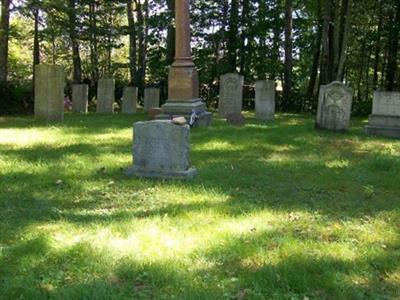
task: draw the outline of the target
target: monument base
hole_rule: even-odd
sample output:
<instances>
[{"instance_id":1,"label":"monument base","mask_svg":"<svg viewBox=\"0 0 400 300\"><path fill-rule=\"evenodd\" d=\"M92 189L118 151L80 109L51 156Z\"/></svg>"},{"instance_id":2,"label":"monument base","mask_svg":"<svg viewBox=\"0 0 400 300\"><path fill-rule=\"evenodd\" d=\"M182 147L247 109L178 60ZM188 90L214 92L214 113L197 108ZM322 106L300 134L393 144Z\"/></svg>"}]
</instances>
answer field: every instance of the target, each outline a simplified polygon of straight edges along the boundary
<instances>
[{"instance_id":1,"label":"monument base","mask_svg":"<svg viewBox=\"0 0 400 300\"><path fill-rule=\"evenodd\" d=\"M160 170L156 171L139 168L135 166L132 166L124 171L124 175L131 177L139 177L159 179L170 179L189 180L194 178L197 172L197 170L193 168L183 171L170 171Z\"/></svg>"},{"instance_id":2,"label":"monument base","mask_svg":"<svg viewBox=\"0 0 400 300\"><path fill-rule=\"evenodd\" d=\"M198 118L195 126L200 127L207 127L211 125L213 117L212 113L206 111L206 106L204 102L200 99L195 99L187 101L180 101L168 100L166 104L162 106L162 114L156 117L156 119L166 120L169 119L182 116L185 117L189 123L191 115L194 111L196 113Z\"/></svg>"},{"instance_id":3,"label":"monument base","mask_svg":"<svg viewBox=\"0 0 400 300\"><path fill-rule=\"evenodd\" d=\"M400 117L395 116L377 115L373 114L369 116L369 122L365 129L366 134L371 135L378 136L382 136L392 138L400 138Z\"/></svg>"}]
</instances>

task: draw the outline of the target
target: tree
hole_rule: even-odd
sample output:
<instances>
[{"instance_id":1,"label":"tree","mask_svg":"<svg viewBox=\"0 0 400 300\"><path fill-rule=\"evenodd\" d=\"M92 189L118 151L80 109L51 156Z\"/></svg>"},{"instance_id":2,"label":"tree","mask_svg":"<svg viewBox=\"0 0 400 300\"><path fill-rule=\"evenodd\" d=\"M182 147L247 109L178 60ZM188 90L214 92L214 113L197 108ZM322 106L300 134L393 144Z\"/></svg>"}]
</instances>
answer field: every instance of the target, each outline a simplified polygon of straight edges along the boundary
<instances>
[{"instance_id":1,"label":"tree","mask_svg":"<svg viewBox=\"0 0 400 300\"><path fill-rule=\"evenodd\" d=\"M285 102L289 104L292 87L293 60L293 4L292 0L285 0L285 54L284 77L284 88L283 93Z\"/></svg>"}]
</instances>

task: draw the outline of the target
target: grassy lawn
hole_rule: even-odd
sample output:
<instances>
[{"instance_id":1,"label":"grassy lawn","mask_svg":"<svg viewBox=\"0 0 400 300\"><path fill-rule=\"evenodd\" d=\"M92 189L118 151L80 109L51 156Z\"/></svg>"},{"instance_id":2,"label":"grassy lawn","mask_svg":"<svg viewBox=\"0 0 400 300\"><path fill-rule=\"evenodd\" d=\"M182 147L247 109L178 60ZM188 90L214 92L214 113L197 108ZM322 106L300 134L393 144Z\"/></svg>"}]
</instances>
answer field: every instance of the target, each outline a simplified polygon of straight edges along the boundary
<instances>
[{"instance_id":1,"label":"grassy lawn","mask_svg":"<svg viewBox=\"0 0 400 300\"><path fill-rule=\"evenodd\" d=\"M279 115L275 122L268 124L259 123L248 113L248 124L242 128L231 127L218 119L210 129L193 129L191 139L192 147L191 160L199 174L192 182L160 181L125 178L121 170L131 164L132 122L144 119L144 114L133 117L125 116L67 115L63 126L49 126L34 121L30 118L0 118L0 299L310 299L400 299L400 141L368 137L363 134L364 120L354 119L350 133L340 134L313 130L313 117L302 115Z\"/></svg>"}]
</instances>

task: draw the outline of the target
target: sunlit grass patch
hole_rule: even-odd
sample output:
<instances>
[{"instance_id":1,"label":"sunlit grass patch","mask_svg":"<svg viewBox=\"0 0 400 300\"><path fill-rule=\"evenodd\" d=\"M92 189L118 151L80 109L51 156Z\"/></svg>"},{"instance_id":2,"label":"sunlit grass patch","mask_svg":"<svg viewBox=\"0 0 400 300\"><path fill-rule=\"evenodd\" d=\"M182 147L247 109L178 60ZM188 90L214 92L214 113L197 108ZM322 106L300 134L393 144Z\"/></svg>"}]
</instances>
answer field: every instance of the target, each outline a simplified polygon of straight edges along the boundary
<instances>
[{"instance_id":1,"label":"sunlit grass patch","mask_svg":"<svg viewBox=\"0 0 400 300\"><path fill-rule=\"evenodd\" d=\"M145 180L126 178L121 171L132 163L132 125L134 121L143 120L145 116L94 116L67 115L64 125L48 126L26 118L0 118L0 299L36 299L265 299L399 299L400 224L399 141L365 136L362 131L363 120L354 120L351 133L341 134L314 130L312 117L295 115L278 115L276 121L264 123L256 121L252 113L245 112L248 124L241 128L232 127L217 118L212 128L191 131L191 164L199 169L198 176L190 182Z\"/></svg>"}]
</instances>

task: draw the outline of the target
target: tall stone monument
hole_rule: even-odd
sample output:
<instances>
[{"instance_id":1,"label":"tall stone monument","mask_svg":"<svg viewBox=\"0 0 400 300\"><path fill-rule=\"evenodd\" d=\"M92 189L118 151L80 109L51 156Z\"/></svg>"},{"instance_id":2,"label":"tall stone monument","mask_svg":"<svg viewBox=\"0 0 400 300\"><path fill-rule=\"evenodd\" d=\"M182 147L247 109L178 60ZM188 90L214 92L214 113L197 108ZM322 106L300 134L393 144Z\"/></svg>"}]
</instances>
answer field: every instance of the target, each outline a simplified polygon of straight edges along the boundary
<instances>
[{"instance_id":1,"label":"tall stone monument","mask_svg":"<svg viewBox=\"0 0 400 300\"><path fill-rule=\"evenodd\" d=\"M97 113L113 113L114 111L114 107L113 107L115 99L115 80L113 79L100 79L98 83L97 94Z\"/></svg>"},{"instance_id":2,"label":"tall stone monument","mask_svg":"<svg viewBox=\"0 0 400 300\"><path fill-rule=\"evenodd\" d=\"M88 96L89 88L87 84L72 84L72 111L76 113L87 113L88 111Z\"/></svg>"},{"instance_id":3,"label":"tall stone monument","mask_svg":"<svg viewBox=\"0 0 400 300\"><path fill-rule=\"evenodd\" d=\"M340 82L336 81L320 87L320 91L316 124L316 128L323 129L327 129L337 131L345 131L349 130L353 96L353 90Z\"/></svg>"},{"instance_id":4,"label":"tall stone monument","mask_svg":"<svg viewBox=\"0 0 400 300\"><path fill-rule=\"evenodd\" d=\"M140 122L134 123L133 166L124 171L126 175L131 176L155 178L176 179L190 179L196 174L196 170L190 167L189 162L189 154L190 144L189 140L190 134L190 129L189 125L178 125L168 120L153 120L155 121Z\"/></svg>"},{"instance_id":5,"label":"tall stone monument","mask_svg":"<svg viewBox=\"0 0 400 300\"><path fill-rule=\"evenodd\" d=\"M151 87L147 87L146 89L145 87L144 104L144 110L145 112L149 112L152 108L159 108L160 104L160 90L159 88Z\"/></svg>"},{"instance_id":6,"label":"tall stone monument","mask_svg":"<svg viewBox=\"0 0 400 300\"><path fill-rule=\"evenodd\" d=\"M373 109L372 113L369 117L369 121L367 126L365 128L366 133L370 135L376 135L396 138L400 138L400 92L395 92L375 91L373 101Z\"/></svg>"},{"instance_id":7,"label":"tall stone monument","mask_svg":"<svg viewBox=\"0 0 400 300\"><path fill-rule=\"evenodd\" d=\"M125 114L135 114L137 110L138 87L126 87L123 89L122 108L122 113Z\"/></svg>"},{"instance_id":8,"label":"tall stone monument","mask_svg":"<svg viewBox=\"0 0 400 300\"><path fill-rule=\"evenodd\" d=\"M65 76L63 66L40 64L35 66L35 81L34 110L36 118L44 119L51 122L63 122L64 116L64 92Z\"/></svg>"},{"instance_id":9,"label":"tall stone monument","mask_svg":"<svg viewBox=\"0 0 400 300\"><path fill-rule=\"evenodd\" d=\"M255 105L256 119L263 121L269 121L274 120L275 116L275 111L276 107L275 100L275 82L271 80L260 80L256 82L255 93L256 96L255 101Z\"/></svg>"},{"instance_id":10,"label":"tall stone monument","mask_svg":"<svg viewBox=\"0 0 400 300\"><path fill-rule=\"evenodd\" d=\"M166 103L162 108L163 114L160 118L167 118L172 115L175 116L184 116L188 121L193 111L198 115L198 126L207 126L211 124L212 118L212 114L206 111L206 105L199 97L199 82L197 70L192 60L190 42L191 38L190 25L189 0L175 0L176 44L176 51L175 60L169 71L169 81L168 92L169 98Z\"/></svg>"},{"instance_id":11,"label":"tall stone monument","mask_svg":"<svg viewBox=\"0 0 400 300\"><path fill-rule=\"evenodd\" d=\"M233 73L229 73L221 76L220 83L219 102L218 109L220 117L225 118L231 114L240 114L242 110L243 102L243 89L244 77L238 74Z\"/></svg>"}]
</instances>

